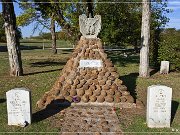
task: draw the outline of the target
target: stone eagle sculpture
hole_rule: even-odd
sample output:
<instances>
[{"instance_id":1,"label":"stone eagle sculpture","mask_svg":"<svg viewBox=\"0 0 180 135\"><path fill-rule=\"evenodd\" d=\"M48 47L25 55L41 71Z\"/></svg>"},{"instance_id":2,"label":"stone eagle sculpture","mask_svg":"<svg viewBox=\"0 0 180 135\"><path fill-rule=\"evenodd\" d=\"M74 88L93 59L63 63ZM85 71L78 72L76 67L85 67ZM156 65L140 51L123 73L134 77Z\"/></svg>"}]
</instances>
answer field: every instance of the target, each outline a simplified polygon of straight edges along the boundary
<instances>
[{"instance_id":1,"label":"stone eagle sculpture","mask_svg":"<svg viewBox=\"0 0 180 135\"><path fill-rule=\"evenodd\" d=\"M88 17L84 14L79 16L79 21L80 31L84 37L89 38L97 38L97 36L101 29L101 16L99 15L94 16L94 18L86 18Z\"/></svg>"}]
</instances>

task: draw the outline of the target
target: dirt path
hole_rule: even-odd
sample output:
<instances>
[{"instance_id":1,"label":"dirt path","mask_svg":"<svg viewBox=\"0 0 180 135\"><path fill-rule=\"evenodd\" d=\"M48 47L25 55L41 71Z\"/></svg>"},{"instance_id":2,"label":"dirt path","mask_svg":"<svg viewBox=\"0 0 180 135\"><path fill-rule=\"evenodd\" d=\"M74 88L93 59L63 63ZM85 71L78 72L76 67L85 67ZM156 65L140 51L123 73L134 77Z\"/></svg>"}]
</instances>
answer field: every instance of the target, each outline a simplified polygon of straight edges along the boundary
<instances>
[{"instance_id":1,"label":"dirt path","mask_svg":"<svg viewBox=\"0 0 180 135\"><path fill-rule=\"evenodd\" d=\"M115 112L112 107L106 107L92 106L86 107L88 106L73 106L75 107L70 107L61 112L65 114L63 120L62 124L61 133L64 135L68 134L69 135L79 134L98 135L122 135L122 131L121 131L118 118Z\"/></svg>"}]
</instances>

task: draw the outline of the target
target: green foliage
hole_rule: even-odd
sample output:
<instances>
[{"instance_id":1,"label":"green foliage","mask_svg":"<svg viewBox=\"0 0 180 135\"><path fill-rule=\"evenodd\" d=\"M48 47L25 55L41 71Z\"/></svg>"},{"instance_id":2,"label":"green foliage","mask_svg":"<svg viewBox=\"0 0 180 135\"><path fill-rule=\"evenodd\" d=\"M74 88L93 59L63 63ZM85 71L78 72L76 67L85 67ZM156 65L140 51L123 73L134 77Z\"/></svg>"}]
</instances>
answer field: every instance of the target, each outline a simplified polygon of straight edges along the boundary
<instances>
[{"instance_id":1,"label":"green foliage","mask_svg":"<svg viewBox=\"0 0 180 135\"><path fill-rule=\"evenodd\" d=\"M166 29L162 32L160 38L161 36L160 44L158 52L159 57L158 58L159 62L165 60L170 61L171 67L170 65L171 70L180 70L180 41L179 43L180 35L180 30L176 30L173 28L168 28L170 29Z\"/></svg>"},{"instance_id":2,"label":"green foliage","mask_svg":"<svg viewBox=\"0 0 180 135\"><path fill-rule=\"evenodd\" d=\"M71 3L67 6L69 7L64 11L66 18L67 25L65 26L68 26L68 32L67 29L66 31L67 27L64 27L62 32L65 34L65 38L71 41L73 44L78 41L81 35L80 31L79 30L79 15L87 13L86 12L86 7L85 3L76 3L79 1L77 0L72 1L75 3ZM85 0L82 0L82 2L85 2Z\"/></svg>"},{"instance_id":3,"label":"green foliage","mask_svg":"<svg viewBox=\"0 0 180 135\"><path fill-rule=\"evenodd\" d=\"M2 15L2 13L0 13L0 42L5 42L6 41L6 37L4 27L3 29L4 21Z\"/></svg>"},{"instance_id":4,"label":"green foliage","mask_svg":"<svg viewBox=\"0 0 180 135\"><path fill-rule=\"evenodd\" d=\"M50 29L49 24L49 19L48 21L49 17L43 18L42 14L38 9L37 11L38 5L33 2L37 2L33 0L20 0L19 5L19 6L23 11L23 13L19 16L17 18L17 22L18 26L26 26L33 22L35 22L33 30L33 34L37 29L41 31L45 28ZM39 29L40 24L42 26L44 27L42 29Z\"/></svg>"},{"instance_id":5,"label":"green foliage","mask_svg":"<svg viewBox=\"0 0 180 135\"><path fill-rule=\"evenodd\" d=\"M47 0L45 4L44 1L45 0L35 0L33 1L38 3L35 3L35 9L41 13L41 17L44 19L46 19L50 18L57 21L60 26L64 26L65 20L64 15L64 11L67 7L68 9L68 5L65 0L63 4L63 1L59 0L60 1L56 0Z\"/></svg>"},{"instance_id":6,"label":"green foliage","mask_svg":"<svg viewBox=\"0 0 180 135\"><path fill-rule=\"evenodd\" d=\"M39 36L31 37L33 39L40 39L43 40L41 39L51 40L52 38L52 37L51 33L40 33ZM66 40L64 41L69 40L67 36L67 33L62 31L58 32L56 32L56 39L59 40Z\"/></svg>"},{"instance_id":7,"label":"green foliage","mask_svg":"<svg viewBox=\"0 0 180 135\"><path fill-rule=\"evenodd\" d=\"M97 3L95 9L96 14L100 14L102 18L102 30L100 34L100 36L104 42L108 43L106 44L116 45L120 46L120 47L129 45L133 45L135 47L139 46L140 47L141 28L142 4L139 2L143 2L140 0L134 0L130 2L138 2L136 3L129 3L128 4L126 0L121 0L121 2L118 0L114 0L110 1L115 3L109 3L109 0L100 0L97 2L102 2L102 3L101 3ZM157 41L155 34L157 34L156 30L160 27L164 26L168 20L167 16L166 18L166 14L170 11L166 8L167 6L166 0L155 0L152 2L151 9L151 36L152 47L155 41ZM106 2L108 3L103 3L104 2Z\"/></svg>"},{"instance_id":8,"label":"green foliage","mask_svg":"<svg viewBox=\"0 0 180 135\"><path fill-rule=\"evenodd\" d=\"M68 40L67 33L63 31L58 32L56 34L56 38L59 39L64 40Z\"/></svg>"},{"instance_id":9,"label":"green foliage","mask_svg":"<svg viewBox=\"0 0 180 135\"><path fill-rule=\"evenodd\" d=\"M156 29L162 27L164 27L169 20L170 19L166 17L166 14L171 12L170 9L167 8L167 4L168 0L154 0L154 2L152 2L151 7L151 29Z\"/></svg>"},{"instance_id":10,"label":"green foliage","mask_svg":"<svg viewBox=\"0 0 180 135\"><path fill-rule=\"evenodd\" d=\"M36 14L35 9L29 8L23 11L25 12L19 16L16 17L17 25L20 26L27 26L28 25L35 20L36 16ZM21 4L23 4L22 2Z\"/></svg>"},{"instance_id":11,"label":"green foliage","mask_svg":"<svg viewBox=\"0 0 180 135\"><path fill-rule=\"evenodd\" d=\"M140 48L141 20L141 0L131 0L131 2L138 2L136 3L129 3L125 0L112 0L113 4L108 0L99 0L94 2L94 14L100 14L102 18L102 29L100 34L100 38L107 44L119 46L123 47L131 45L137 48L139 46ZM20 0L22 1L29 2L33 1L39 3L20 3L21 7L25 10L24 14L20 16L17 20L18 20L18 24L25 25L30 23L35 20L41 25L49 29L50 28L49 19L50 18L54 19L60 25L61 29L61 34L57 34L62 38L67 39L74 43L74 42L78 40L81 35L79 31L79 15L86 14L86 9L87 7L86 0L79 1L77 0L73 0L72 3L66 3L66 1L60 0L48 0L47 3L43 3L43 0ZM158 35L157 29L165 25L168 20L165 13L171 12L167 8L167 0L153 0L151 7L151 38L151 43L152 61L157 60L156 54L153 54L155 49L157 49L158 45ZM108 3L102 3L106 1ZM28 8L31 6L32 8Z\"/></svg>"},{"instance_id":12,"label":"green foliage","mask_svg":"<svg viewBox=\"0 0 180 135\"><path fill-rule=\"evenodd\" d=\"M123 3L115 3L120 1L117 0L113 0L114 3L97 3L97 6L95 10L96 14L100 14L102 18L102 30L100 34L100 36L103 40L105 42L109 44L115 44L121 46L123 46L127 44L136 44L139 39L140 41L141 22L141 13L140 4L138 3L126 3L126 1L124 0L121 1ZM109 1L107 0L103 0L103 2L105 1Z\"/></svg>"},{"instance_id":13,"label":"green foliage","mask_svg":"<svg viewBox=\"0 0 180 135\"><path fill-rule=\"evenodd\" d=\"M50 39L52 39L51 34L52 33L41 33L38 37L42 39L52 40Z\"/></svg>"},{"instance_id":14,"label":"green foliage","mask_svg":"<svg viewBox=\"0 0 180 135\"><path fill-rule=\"evenodd\" d=\"M24 12L21 16L18 17L18 24L22 26L28 25L29 24L34 21L35 23L34 32L37 28L38 30L39 25L43 26L43 27L41 30L42 33L43 28L51 29L50 19L51 20L53 20L57 22L56 25L57 27L59 25L61 29L61 34L58 33L58 35L56 34L57 37L61 36L60 40L61 39L63 38L65 39L69 38L70 40L73 39L74 39L74 35L76 35L74 28L75 25L72 25L73 20L72 20L70 25L70 21L71 19L69 18L73 13L74 8L75 10L74 3L67 3L66 1L58 0L49 0L45 2L42 0L22 0L20 1L24 3L19 3ZM39 35L43 38L44 35L46 39L50 39L50 37L49 33L43 33ZM78 18L79 14L75 16L77 17L76 21L78 21ZM32 8L33 6L33 10ZM71 28L70 26L71 24Z\"/></svg>"},{"instance_id":15,"label":"green foliage","mask_svg":"<svg viewBox=\"0 0 180 135\"><path fill-rule=\"evenodd\" d=\"M150 46L150 65L154 67L158 67L159 66L158 59L158 51L160 39L160 34L162 31L162 29L166 24L169 20L170 19L166 17L166 14L171 12L170 9L167 8L167 0L154 0L154 1L151 5L151 22L150 26L151 25Z\"/></svg>"}]
</instances>

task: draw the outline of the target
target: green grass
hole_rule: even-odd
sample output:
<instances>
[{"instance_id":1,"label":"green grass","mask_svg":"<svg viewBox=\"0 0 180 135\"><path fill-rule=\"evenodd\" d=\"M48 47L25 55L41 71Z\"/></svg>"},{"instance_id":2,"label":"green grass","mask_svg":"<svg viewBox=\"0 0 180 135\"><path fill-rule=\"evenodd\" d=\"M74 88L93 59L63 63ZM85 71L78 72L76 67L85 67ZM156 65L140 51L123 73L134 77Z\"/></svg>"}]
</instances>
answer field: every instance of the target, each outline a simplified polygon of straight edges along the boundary
<instances>
[{"instance_id":1,"label":"green grass","mask_svg":"<svg viewBox=\"0 0 180 135\"><path fill-rule=\"evenodd\" d=\"M59 127L52 127L52 120L48 118L41 121L35 122L28 126L23 128L12 126L7 126L7 109L6 111L5 93L9 90L16 87L24 87L29 88L32 92L32 110L34 114L39 111L36 106L36 103L39 99L45 92L50 90L56 80L59 76L61 70L66 63L71 54L71 51L58 51L58 55L52 55L50 50L42 50L42 41L29 41L23 40L21 44L24 48L22 51L22 57L24 73L24 76L20 77L9 77L9 70L8 55L5 49L5 44L0 43L0 89L0 132L55 132L60 130ZM131 55L126 58L121 55L123 54L115 53L108 53L108 55L111 59L117 68L121 78L130 91L133 96L143 101L144 104L146 104L146 96L147 87L154 84L162 84L173 88L173 109L176 114L170 129L151 129L146 127L145 120L145 115L140 115L132 114L132 122L125 126L121 125L123 131L128 132L160 132L172 131L172 128L180 130L180 107L177 108L177 106L180 101L180 94L179 90L180 86L180 74L176 72L172 72L167 75L160 75L158 72L154 74L149 78L145 79L138 77L138 71L139 55ZM63 47L72 46L64 41L58 41L58 47ZM46 41L47 46L50 47L50 41Z\"/></svg>"},{"instance_id":2,"label":"green grass","mask_svg":"<svg viewBox=\"0 0 180 135\"><path fill-rule=\"evenodd\" d=\"M21 46L27 46L25 47L29 46L29 48L33 47L37 46L35 47L42 48L44 43L45 48L51 48L51 41L49 40L45 40L41 39L43 40L29 39L22 39L21 42ZM68 41L61 40L57 40L56 43L58 48L72 48L73 47L71 43Z\"/></svg>"},{"instance_id":3,"label":"green grass","mask_svg":"<svg viewBox=\"0 0 180 135\"><path fill-rule=\"evenodd\" d=\"M150 78L142 78L138 77L138 73L139 67L138 62L139 64L139 55L135 54L128 57L122 57L124 56L118 57L122 54L118 53L109 53L108 57L109 56L117 68L119 72L120 76L120 78L128 88L128 89L133 97L143 101L144 105L146 105L147 90L147 87L151 85L162 84L160 85L165 85L172 88L173 89L172 106L172 113L174 117L174 118L171 124L171 128L163 128L157 129L153 128L153 129L147 127L146 122L146 118L145 114L146 110L146 106L145 106L144 110L144 114L135 114L134 116L130 117L129 118L133 119L127 124L122 125L124 124L122 123L126 123L126 120L128 121L128 117L127 119L125 117L124 122L120 121L121 125L122 128L124 132L172 132L173 130L178 130L180 133L180 104L179 106L180 100L180 90L179 92L180 84L180 73L176 72L171 72L167 75L162 75L158 72L153 73ZM176 133L178 132L174 131L173 134L178 134ZM154 135L156 133L150 133ZM140 134L138 133L132 133L135 134ZM130 114L133 115L133 113Z\"/></svg>"},{"instance_id":4,"label":"green grass","mask_svg":"<svg viewBox=\"0 0 180 135\"><path fill-rule=\"evenodd\" d=\"M39 111L36 106L36 103L43 94L47 91L49 91L59 75L61 70L70 56L70 52L62 51L64 52L59 53L56 55L52 55L50 50L44 50L36 48L37 49L28 49L22 50L22 57L24 73L24 76L18 77L10 77L9 74L9 70L8 55L6 51L0 52L0 89L1 87L0 94L0 101L1 99L0 106L0 132L40 132L38 131L45 132L53 132L58 131L58 128L50 128L51 122L47 119L44 120L39 122L33 123L25 128L16 127L7 125L7 117L6 102L2 102L6 99L5 95L6 91L16 87L24 87L28 88L33 91L32 92L32 109L33 113ZM37 47L41 46L41 43L25 43L31 46L37 46ZM0 48L1 47L5 45L0 44Z\"/></svg>"}]
</instances>

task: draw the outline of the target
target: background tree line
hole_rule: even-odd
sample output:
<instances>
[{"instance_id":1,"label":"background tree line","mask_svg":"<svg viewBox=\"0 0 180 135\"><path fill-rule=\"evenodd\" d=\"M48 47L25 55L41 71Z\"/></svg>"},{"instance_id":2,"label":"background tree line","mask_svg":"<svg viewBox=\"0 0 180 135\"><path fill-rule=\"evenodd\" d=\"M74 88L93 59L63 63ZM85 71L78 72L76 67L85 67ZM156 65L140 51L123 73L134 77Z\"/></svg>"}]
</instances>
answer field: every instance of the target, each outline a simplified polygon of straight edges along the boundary
<instances>
[{"instance_id":1,"label":"background tree line","mask_svg":"<svg viewBox=\"0 0 180 135\"><path fill-rule=\"evenodd\" d=\"M84 14L88 15L87 9L89 1L92 6L92 10L94 15L99 14L102 18L102 29L99 36L106 45L120 47L118 48L123 48L128 46L132 46L138 53L138 48L140 48L141 43L141 27L142 21L141 23L142 13L142 0L131 0L129 3L125 0L110 0L112 1L106 0L99 0L95 1L87 0L83 0L80 2L77 0L72 1L72 3L64 3L60 0L47 0L51 3L41 4L43 3L30 4L36 9L36 14L39 13L41 17L41 25L43 18L46 22L45 26L47 26L47 19L51 14L55 14L54 20L60 27L61 30L58 32L56 32L56 38L59 39L70 40L74 45L76 41L78 41L80 36L79 27L79 21L78 19L80 14ZM150 11L151 11L150 30L150 65L155 67L159 67L160 59L159 52L162 42L163 35L164 27L169 20L165 15L171 11L167 7L167 0L151 0ZM43 36L49 37L47 33L41 35ZM41 0L34 0L35 2L39 2ZM51 40L52 38L52 30L51 32ZM26 12L27 8L24 11ZM49 22L50 25L50 19Z\"/></svg>"}]
</instances>

